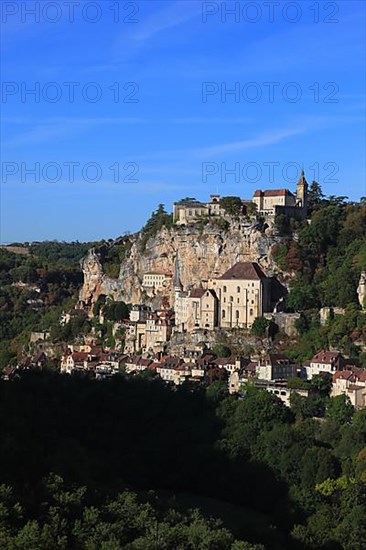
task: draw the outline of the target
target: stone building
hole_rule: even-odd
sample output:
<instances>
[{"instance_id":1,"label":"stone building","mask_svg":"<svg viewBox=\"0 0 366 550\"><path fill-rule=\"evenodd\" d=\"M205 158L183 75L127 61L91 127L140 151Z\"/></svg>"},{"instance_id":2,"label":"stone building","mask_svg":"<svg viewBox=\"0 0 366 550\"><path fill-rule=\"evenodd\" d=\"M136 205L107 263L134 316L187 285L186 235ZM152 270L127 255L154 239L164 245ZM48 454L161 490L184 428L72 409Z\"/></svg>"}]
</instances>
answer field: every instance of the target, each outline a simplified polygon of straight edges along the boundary
<instances>
[{"instance_id":1,"label":"stone building","mask_svg":"<svg viewBox=\"0 0 366 550\"><path fill-rule=\"evenodd\" d=\"M296 195L287 189L256 190L251 201L257 205L257 213L266 216L273 216L282 214L290 216L295 216L301 218L305 218L307 214L307 195L308 185L305 176L303 169L296 188Z\"/></svg>"},{"instance_id":2,"label":"stone building","mask_svg":"<svg viewBox=\"0 0 366 550\"><path fill-rule=\"evenodd\" d=\"M270 190L256 190L253 196L252 200L257 206L257 213L267 215L274 215L277 206L287 206L294 207L296 204L296 199L292 192L287 189L272 189Z\"/></svg>"},{"instance_id":3,"label":"stone building","mask_svg":"<svg viewBox=\"0 0 366 550\"><path fill-rule=\"evenodd\" d=\"M331 396L333 397L338 396L343 394L348 396L353 406L358 409L366 406L366 371L363 369L348 365L347 365L345 369L334 372L332 376L332 389Z\"/></svg>"},{"instance_id":4,"label":"stone building","mask_svg":"<svg viewBox=\"0 0 366 550\"><path fill-rule=\"evenodd\" d=\"M212 289L194 288L188 292L184 292L180 282L175 288L175 300L174 304L175 314L175 325L180 332L187 330L190 331L196 328L209 329L211 330L218 326L218 300L216 294Z\"/></svg>"},{"instance_id":5,"label":"stone building","mask_svg":"<svg viewBox=\"0 0 366 550\"><path fill-rule=\"evenodd\" d=\"M218 301L215 293L212 289L194 288L189 292L187 301L188 319L192 328L213 329L218 325Z\"/></svg>"},{"instance_id":6,"label":"stone building","mask_svg":"<svg viewBox=\"0 0 366 550\"><path fill-rule=\"evenodd\" d=\"M297 376L300 374L301 368L284 355L271 353L259 359L256 368L256 373L259 380L273 381L278 380L284 380L288 378L292 378Z\"/></svg>"},{"instance_id":7,"label":"stone building","mask_svg":"<svg viewBox=\"0 0 366 550\"><path fill-rule=\"evenodd\" d=\"M162 312L154 312L149 314L146 321L145 334L145 350L154 352L163 351L166 343L171 338L173 323L171 312L160 311Z\"/></svg>"},{"instance_id":8,"label":"stone building","mask_svg":"<svg viewBox=\"0 0 366 550\"><path fill-rule=\"evenodd\" d=\"M193 198L185 199L174 203L173 208L173 218L177 225L184 225L197 222L201 218L208 216L216 216L220 215L220 195L210 195L210 202L206 203L200 202Z\"/></svg>"},{"instance_id":9,"label":"stone building","mask_svg":"<svg viewBox=\"0 0 366 550\"><path fill-rule=\"evenodd\" d=\"M270 310L270 282L257 263L251 262L238 262L220 277L209 281L206 288L195 288L185 292L179 279L175 280L174 295L175 325L179 331L191 330L198 328L211 330L216 327L229 328L250 328L255 318Z\"/></svg>"},{"instance_id":10,"label":"stone building","mask_svg":"<svg viewBox=\"0 0 366 550\"><path fill-rule=\"evenodd\" d=\"M145 347L146 320L141 321L129 321L126 325L126 333L125 340L124 353L131 354L135 353L144 349Z\"/></svg>"},{"instance_id":11,"label":"stone building","mask_svg":"<svg viewBox=\"0 0 366 550\"><path fill-rule=\"evenodd\" d=\"M150 307L143 304L136 304L132 305L131 310L129 316L131 321L134 322L145 322L148 316L151 312L151 308Z\"/></svg>"},{"instance_id":12,"label":"stone building","mask_svg":"<svg viewBox=\"0 0 366 550\"><path fill-rule=\"evenodd\" d=\"M145 287L153 288L157 289L161 288L165 288L170 282L172 278L172 274L170 272L158 271L152 271L144 273L142 285Z\"/></svg>"},{"instance_id":13,"label":"stone building","mask_svg":"<svg viewBox=\"0 0 366 550\"><path fill-rule=\"evenodd\" d=\"M326 373L330 375L334 373L338 370L343 370L344 365L345 361L342 355L339 351L320 351L308 362L304 364L306 371L306 375L308 379L312 379L314 375L324 374Z\"/></svg>"},{"instance_id":14,"label":"stone building","mask_svg":"<svg viewBox=\"0 0 366 550\"><path fill-rule=\"evenodd\" d=\"M263 313L270 310L270 281L263 272L257 263L253 262L238 262L227 271L220 277L211 281L212 287L214 289L219 301L219 308L218 323L221 328L250 328L254 322L255 318L263 315Z\"/></svg>"}]
</instances>

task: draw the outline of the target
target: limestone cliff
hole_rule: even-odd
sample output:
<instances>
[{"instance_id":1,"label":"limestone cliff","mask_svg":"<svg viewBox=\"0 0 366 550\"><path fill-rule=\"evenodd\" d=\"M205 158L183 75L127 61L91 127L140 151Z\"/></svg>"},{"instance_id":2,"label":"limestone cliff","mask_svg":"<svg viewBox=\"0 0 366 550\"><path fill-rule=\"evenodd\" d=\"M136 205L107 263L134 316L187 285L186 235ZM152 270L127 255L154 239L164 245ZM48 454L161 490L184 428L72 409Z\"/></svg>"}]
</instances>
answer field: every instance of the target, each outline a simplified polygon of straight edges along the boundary
<instances>
[{"instance_id":1,"label":"limestone cliff","mask_svg":"<svg viewBox=\"0 0 366 550\"><path fill-rule=\"evenodd\" d=\"M80 293L80 299L89 307L95 303L100 295L110 296L117 300L122 300L128 303L144 303L157 308L172 305L173 293L173 283L159 292L142 286L143 273L158 270L178 274L185 289L218 276L238 261L257 261L268 275L272 275L275 267L271 254L271 249L274 244L279 242L279 237L273 235L269 228L265 233L259 231L255 224L237 224L232 224L228 230L221 230L214 224L208 224L203 227L196 226L182 226L169 229L164 227L154 236L145 241L143 234L139 233L124 239L129 241L128 251L120 266L118 279L109 278L103 271L100 251L93 248L81 262L84 277L84 283ZM116 241L109 246L115 246Z\"/></svg>"},{"instance_id":2,"label":"limestone cliff","mask_svg":"<svg viewBox=\"0 0 366 550\"><path fill-rule=\"evenodd\" d=\"M360 277L359 284L357 290L359 301L360 304L364 312L366 309L366 272L362 270Z\"/></svg>"}]
</instances>

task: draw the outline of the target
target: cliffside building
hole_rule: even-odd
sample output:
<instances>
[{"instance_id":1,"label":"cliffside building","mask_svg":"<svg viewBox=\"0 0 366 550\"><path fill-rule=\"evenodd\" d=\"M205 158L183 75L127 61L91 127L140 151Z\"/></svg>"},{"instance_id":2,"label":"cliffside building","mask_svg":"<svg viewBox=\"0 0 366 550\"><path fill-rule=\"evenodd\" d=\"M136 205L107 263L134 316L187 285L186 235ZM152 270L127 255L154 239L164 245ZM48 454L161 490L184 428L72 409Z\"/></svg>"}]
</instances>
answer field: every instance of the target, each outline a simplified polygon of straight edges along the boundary
<instances>
[{"instance_id":1,"label":"cliffside building","mask_svg":"<svg viewBox=\"0 0 366 550\"><path fill-rule=\"evenodd\" d=\"M198 328L211 330L216 327L229 328L251 328L255 318L270 310L270 282L257 263L249 262L239 262L232 267L219 278L211 280L208 284L208 288L195 288L184 292L180 280L175 281L175 302L174 306L176 318L175 322L179 331L191 330Z\"/></svg>"},{"instance_id":2,"label":"cliffside building","mask_svg":"<svg viewBox=\"0 0 366 550\"><path fill-rule=\"evenodd\" d=\"M183 199L173 204L173 217L177 225L184 225L197 222L201 218L208 216L220 216L220 195L210 195L210 202L206 203L200 202L193 198Z\"/></svg>"},{"instance_id":3,"label":"cliffside building","mask_svg":"<svg viewBox=\"0 0 366 550\"><path fill-rule=\"evenodd\" d=\"M252 200L257 206L257 213L266 216L273 216L282 214L295 217L305 218L307 214L307 195L308 185L305 176L303 169L296 188L296 195L287 189L256 190L253 196Z\"/></svg>"},{"instance_id":4,"label":"cliffside building","mask_svg":"<svg viewBox=\"0 0 366 550\"><path fill-rule=\"evenodd\" d=\"M175 314L175 323L179 331L192 330L196 328L209 329L211 330L218 326L218 299L213 289L193 288L188 292L184 292L180 282L175 288L175 300L174 304Z\"/></svg>"},{"instance_id":5,"label":"cliffside building","mask_svg":"<svg viewBox=\"0 0 366 550\"><path fill-rule=\"evenodd\" d=\"M153 288L157 289L166 287L170 282L172 278L172 274L168 272L158 271L149 271L151 272L144 273L142 285L145 287Z\"/></svg>"},{"instance_id":6,"label":"cliffside building","mask_svg":"<svg viewBox=\"0 0 366 550\"><path fill-rule=\"evenodd\" d=\"M149 314L146 321L145 336L145 350L155 352L163 351L166 343L169 340L172 333L173 320L170 312L160 311L162 312L154 312Z\"/></svg>"},{"instance_id":7,"label":"cliffside building","mask_svg":"<svg viewBox=\"0 0 366 550\"><path fill-rule=\"evenodd\" d=\"M223 328L250 328L254 322L255 318L270 310L270 282L257 263L251 262L238 262L217 279L212 280L212 286L215 291L219 301L219 326Z\"/></svg>"}]
</instances>

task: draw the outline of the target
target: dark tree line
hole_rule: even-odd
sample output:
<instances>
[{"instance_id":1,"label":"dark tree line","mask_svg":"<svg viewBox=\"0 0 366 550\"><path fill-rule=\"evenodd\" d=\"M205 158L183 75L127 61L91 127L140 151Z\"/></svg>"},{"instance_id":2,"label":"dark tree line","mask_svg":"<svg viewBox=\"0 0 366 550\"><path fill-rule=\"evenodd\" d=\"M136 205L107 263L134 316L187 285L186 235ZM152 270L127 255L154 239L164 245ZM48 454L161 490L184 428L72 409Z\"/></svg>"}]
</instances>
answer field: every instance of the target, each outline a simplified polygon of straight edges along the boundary
<instances>
[{"instance_id":1,"label":"dark tree line","mask_svg":"<svg viewBox=\"0 0 366 550\"><path fill-rule=\"evenodd\" d=\"M165 511L159 518L169 524L167 529L182 531L181 548L247 548L251 546L235 546L234 538L269 549L322 550L361 550L366 534L366 410L355 412L344 402L331 400L327 407L325 420L321 422L308 418L302 404L294 401L293 409L286 408L274 395L250 387L242 400L228 396L224 383L217 382L207 389L187 384L173 390L158 379L144 376L129 377L119 376L105 382L43 373L26 375L15 382L0 382L0 482L9 487L24 509L22 521L11 519L13 512L6 507L4 529L10 529L12 537L18 537L28 520L38 522L31 528L38 534L46 528L54 511L54 493L45 497L44 479L51 473L64 479L66 495L72 500L73 487L86 487L88 497L78 503L72 515L65 518L66 540L75 534L75 521L78 521L77 536L98 537L89 523L83 525L92 507L96 524L102 521L101 531L118 532L117 541L105 548L139 548L143 546L123 546L124 536L131 545L137 532L145 543L150 535L144 530L124 533L125 527L102 527L118 522L106 503L125 501L127 490L137 492L145 503L147 491L154 490ZM233 537L201 519L197 520L207 535L192 535L196 521L192 515L175 516L173 511L182 494L189 495L190 507L195 508L203 497L215 503L205 515L218 515L233 532ZM212 530L212 540L230 541L206 546ZM229 515L222 512L224 503L234 508ZM97 548L80 542L74 547ZM173 548L162 541L157 548ZM167 494L176 499L167 503ZM26 548L19 544L8 548Z\"/></svg>"}]
</instances>

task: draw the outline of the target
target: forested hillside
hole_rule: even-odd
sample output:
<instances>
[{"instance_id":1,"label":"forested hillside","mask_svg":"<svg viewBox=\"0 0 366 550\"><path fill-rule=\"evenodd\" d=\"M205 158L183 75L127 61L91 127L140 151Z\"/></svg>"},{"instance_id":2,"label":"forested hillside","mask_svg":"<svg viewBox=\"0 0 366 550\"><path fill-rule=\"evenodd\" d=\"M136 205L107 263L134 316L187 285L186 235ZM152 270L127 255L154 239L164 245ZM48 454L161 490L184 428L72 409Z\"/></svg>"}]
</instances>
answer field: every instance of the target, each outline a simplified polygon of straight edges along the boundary
<instances>
[{"instance_id":1,"label":"forested hillside","mask_svg":"<svg viewBox=\"0 0 366 550\"><path fill-rule=\"evenodd\" d=\"M363 550L366 537L366 409L355 412L343 397L325 400L327 411L324 421L310 419L296 402L291 410L268 392L250 388L243 400L228 396L225 383L216 382L207 389L187 384L174 391L160 380L144 375L133 377L116 376L104 383L58 375L28 373L15 383L0 382L0 416L1 420L0 461L1 502L0 545L6 549L111 549L127 548L247 550L256 548L274 550ZM200 507L207 520L187 509ZM207 521L210 516L221 519L223 527Z\"/></svg>"},{"instance_id":2,"label":"forested hillside","mask_svg":"<svg viewBox=\"0 0 366 550\"><path fill-rule=\"evenodd\" d=\"M82 282L82 274L79 262L93 243L74 243L45 242L20 245L24 251L23 255L8 251L6 247L0 247L0 368L4 367L14 357L21 352L23 346L28 342L31 331L48 329L53 325L59 325L59 318L63 309L68 309L76 303L78 291Z\"/></svg>"},{"instance_id":3,"label":"forested hillside","mask_svg":"<svg viewBox=\"0 0 366 550\"><path fill-rule=\"evenodd\" d=\"M299 360L309 359L317 350L331 346L338 348L350 357L359 358L366 367L366 358L360 346L360 342L366 342L366 316L362 313L357 292L361 272L366 270L366 200L362 198L359 203L346 202L345 197L329 197L325 199L318 184L314 182L310 190L311 223L299 222L281 217L276 220L277 227L282 234L287 235L287 242L277 247L275 251L275 257L279 267L283 272L291 273L290 292L287 301L287 310L301 312L301 317L297 325L300 338L292 347L292 355ZM319 308L324 307L345 308L345 315L332 315L325 326L321 326L319 319Z\"/></svg>"}]
</instances>

